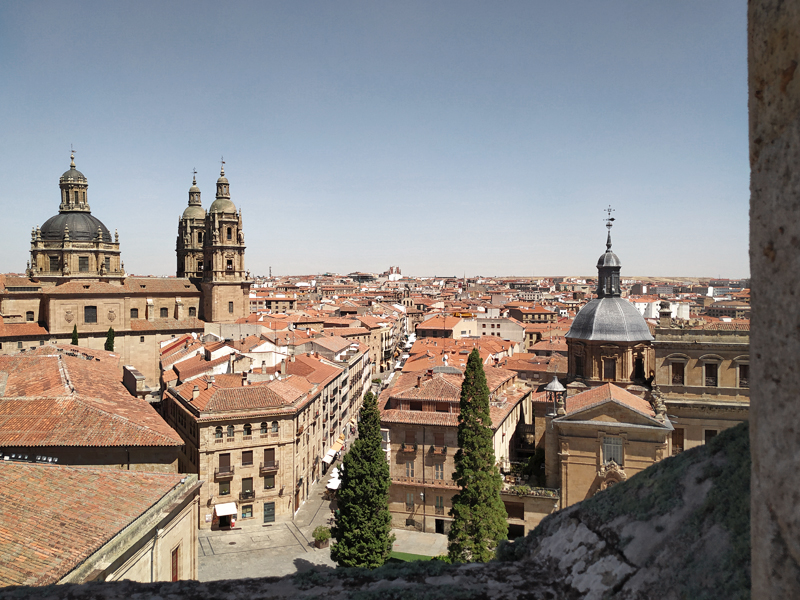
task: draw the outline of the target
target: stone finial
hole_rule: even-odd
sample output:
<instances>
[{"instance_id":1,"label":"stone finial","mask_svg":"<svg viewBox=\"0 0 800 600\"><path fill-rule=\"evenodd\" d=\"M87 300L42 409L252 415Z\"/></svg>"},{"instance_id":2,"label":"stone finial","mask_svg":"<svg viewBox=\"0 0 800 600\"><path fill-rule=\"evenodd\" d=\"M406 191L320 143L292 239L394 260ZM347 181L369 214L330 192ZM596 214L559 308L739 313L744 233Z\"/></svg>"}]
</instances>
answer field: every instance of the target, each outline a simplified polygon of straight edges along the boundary
<instances>
[{"instance_id":1,"label":"stone finial","mask_svg":"<svg viewBox=\"0 0 800 600\"><path fill-rule=\"evenodd\" d=\"M119 237L118 230L115 229L115 243L119 244Z\"/></svg>"}]
</instances>

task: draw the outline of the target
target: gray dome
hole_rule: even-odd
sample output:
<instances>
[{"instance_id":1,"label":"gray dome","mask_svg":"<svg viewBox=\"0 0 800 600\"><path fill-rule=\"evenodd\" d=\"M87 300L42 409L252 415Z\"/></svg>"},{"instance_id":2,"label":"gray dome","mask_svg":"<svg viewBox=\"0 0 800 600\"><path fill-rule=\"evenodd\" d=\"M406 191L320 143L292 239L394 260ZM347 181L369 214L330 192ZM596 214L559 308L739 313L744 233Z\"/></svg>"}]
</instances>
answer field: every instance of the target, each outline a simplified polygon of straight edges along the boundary
<instances>
[{"instance_id":1,"label":"gray dome","mask_svg":"<svg viewBox=\"0 0 800 600\"><path fill-rule=\"evenodd\" d=\"M645 320L633 305L625 299L617 297L606 297L592 300L579 311L569 331L564 337L574 339L628 342L643 341L652 341L653 337Z\"/></svg>"},{"instance_id":2,"label":"gray dome","mask_svg":"<svg viewBox=\"0 0 800 600\"><path fill-rule=\"evenodd\" d=\"M69 227L69 236L71 241L94 241L97 234L98 226L101 230L104 242L112 243L112 238L108 230L103 223L88 212L64 212L50 218L41 226L41 236L44 241L62 241L64 237L64 228Z\"/></svg>"},{"instance_id":3,"label":"gray dome","mask_svg":"<svg viewBox=\"0 0 800 600\"><path fill-rule=\"evenodd\" d=\"M236 208L233 202L229 198L219 197L210 205L209 212L236 212Z\"/></svg>"},{"instance_id":4,"label":"gray dome","mask_svg":"<svg viewBox=\"0 0 800 600\"><path fill-rule=\"evenodd\" d=\"M619 259L616 254L610 251L610 249L600 256L597 262L597 268L608 267L621 267L621 263Z\"/></svg>"},{"instance_id":5,"label":"gray dome","mask_svg":"<svg viewBox=\"0 0 800 600\"><path fill-rule=\"evenodd\" d=\"M200 206L196 205L189 205L185 210L182 216L183 219L205 219L206 214L204 209Z\"/></svg>"},{"instance_id":6,"label":"gray dome","mask_svg":"<svg viewBox=\"0 0 800 600\"><path fill-rule=\"evenodd\" d=\"M72 166L68 171L63 173L60 179L60 182L71 181L86 183L86 177L79 171Z\"/></svg>"}]
</instances>

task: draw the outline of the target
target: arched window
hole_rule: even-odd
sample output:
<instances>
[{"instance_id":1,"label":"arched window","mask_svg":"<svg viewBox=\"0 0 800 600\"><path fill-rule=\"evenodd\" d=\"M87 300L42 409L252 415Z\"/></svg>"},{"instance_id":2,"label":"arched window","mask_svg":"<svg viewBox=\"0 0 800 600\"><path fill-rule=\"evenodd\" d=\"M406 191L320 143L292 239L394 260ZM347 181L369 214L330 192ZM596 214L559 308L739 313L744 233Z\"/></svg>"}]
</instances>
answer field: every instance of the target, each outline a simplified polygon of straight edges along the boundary
<instances>
[{"instance_id":1,"label":"arched window","mask_svg":"<svg viewBox=\"0 0 800 600\"><path fill-rule=\"evenodd\" d=\"M215 438L217 439L221 439L223 436L223 431L221 426L217 426L215 430Z\"/></svg>"},{"instance_id":2,"label":"arched window","mask_svg":"<svg viewBox=\"0 0 800 600\"><path fill-rule=\"evenodd\" d=\"M233 425L229 425L227 428L227 437L229 438L233 438L234 436L234 427Z\"/></svg>"},{"instance_id":3,"label":"arched window","mask_svg":"<svg viewBox=\"0 0 800 600\"><path fill-rule=\"evenodd\" d=\"M279 426L277 421L273 421L271 425L271 432L274 433L278 433L279 429Z\"/></svg>"},{"instance_id":4,"label":"arched window","mask_svg":"<svg viewBox=\"0 0 800 600\"><path fill-rule=\"evenodd\" d=\"M226 236L227 240L232 240L232 228L230 227L228 227Z\"/></svg>"},{"instance_id":5,"label":"arched window","mask_svg":"<svg viewBox=\"0 0 800 600\"><path fill-rule=\"evenodd\" d=\"M245 424L243 428L245 437L246 436L251 436L252 434L252 426L249 424Z\"/></svg>"},{"instance_id":6,"label":"arched window","mask_svg":"<svg viewBox=\"0 0 800 600\"><path fill-rule=\"evenodd\" d=\"M163 318L168 318L169 316L169 312L168 308L161 308L160 311L160 317Z\"/></svg>"},{"instance_id":7,"label":"arched window","mask_svg":"<svg viewBox=\"0 0 800 600\"><path fill-rule=\"evenodd\" d=\"M268 425L266 422L262 422L260 428L260 432L262 435L268 433Z\"/></svg>"}]
</instances>

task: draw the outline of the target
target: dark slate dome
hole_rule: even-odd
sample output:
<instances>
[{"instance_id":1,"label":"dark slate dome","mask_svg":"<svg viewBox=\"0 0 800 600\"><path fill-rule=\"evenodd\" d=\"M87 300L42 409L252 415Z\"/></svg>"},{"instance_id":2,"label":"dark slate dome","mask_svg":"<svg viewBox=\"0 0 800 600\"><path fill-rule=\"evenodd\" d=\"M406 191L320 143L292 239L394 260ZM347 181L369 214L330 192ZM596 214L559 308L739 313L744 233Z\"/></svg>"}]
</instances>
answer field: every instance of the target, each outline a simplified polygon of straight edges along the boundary
<instances>
[{"instance_id":1,"label":"dark slate dome","mask_svg":"<svg viewBox=\"0 0 800 600\"><path fill-rule=\"evenodd\" d=\"M609 249L598 258L597 265L596 265L598 269L604 267L621 267L621 263L619 259L616 254Z\"/></svg>"},{"instance_id":2,"label":"dark slate dome","mask_svg":"<svg viewBox=\"0 0 800 600\"><path fill-rule=\"evenodd\" d=\"M82 183L86 183L87 181L86 177L79 171L72 165L68 171L64 172L60 178L60 182L73 181Z\"/></svg>"},{"instance_id":3,"label":"dark slate dome","mask_svg":"<svg viewBox=\"0 0 800 600\"><path fill-rule=\"evenodd\" d=\"M631 303L621 297L605 297L592 300L581 309L575 318L566 338L585 340L617 341L622 342L649 341L654 340L649 328L643 317Z\"/></svg>"},{"instance_id":4,"label":"dark slate dome","mask_svg":"<svg viewBox=\"0 0 800 600\"><path fill-rule=\"evenodd\" d=\"M69 227L69 236L71 241L92 241L96 238L98 227L101 229L103 241L109 243L113 241L110 233L103 223L88 212L63 212L48 219L41 227L41 236L44 241L63 241L65 227Z\"/></svg>"}]
</instances>

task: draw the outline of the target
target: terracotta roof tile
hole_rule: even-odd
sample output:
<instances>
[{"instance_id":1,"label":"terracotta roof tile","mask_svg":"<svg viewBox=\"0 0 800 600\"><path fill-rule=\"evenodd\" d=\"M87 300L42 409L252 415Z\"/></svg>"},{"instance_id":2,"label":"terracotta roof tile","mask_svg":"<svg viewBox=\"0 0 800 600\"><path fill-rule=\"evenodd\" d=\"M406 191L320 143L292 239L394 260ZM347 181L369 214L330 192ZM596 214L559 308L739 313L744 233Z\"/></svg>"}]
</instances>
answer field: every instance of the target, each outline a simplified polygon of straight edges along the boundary
<instances>
[{"instance_id":1,"label":"terracotta roof tile","mask_svg":"<svg viewBox=\"0 0 800 600\"><path fill-rule=\"evenodd\" d=\"M180 483L182 475L22 463L2 460L0 467L0 585L42 586L55 583L78 566L87 558L140 516Z\"/></svg>"}]
</instances>

